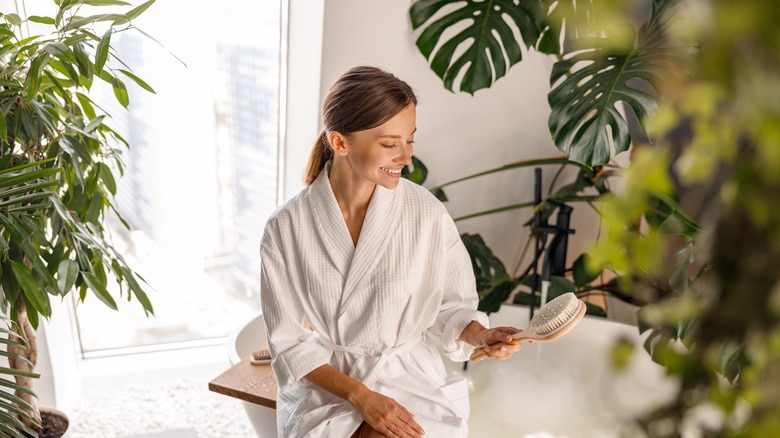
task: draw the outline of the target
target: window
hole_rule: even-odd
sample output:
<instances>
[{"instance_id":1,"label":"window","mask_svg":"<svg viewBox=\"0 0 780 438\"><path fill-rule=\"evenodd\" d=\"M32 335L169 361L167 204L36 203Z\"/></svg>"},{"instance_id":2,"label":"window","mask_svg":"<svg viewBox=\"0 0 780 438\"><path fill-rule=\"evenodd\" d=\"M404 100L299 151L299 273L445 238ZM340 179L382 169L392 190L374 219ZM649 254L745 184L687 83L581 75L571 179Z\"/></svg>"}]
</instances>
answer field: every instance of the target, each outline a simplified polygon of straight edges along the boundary
<instances>
[{"instance_id":1,"label":"window","mask_svg":"<svg viewBox=\"0 0 780 438\"><path fill-rule=\"evenodd\" d=\"M147 318L138 302L121 301L119 312L112 311L91 295L76 307L81 347L86 356L112 349L219 338L228 334L237 324L259 310L259 244L266 219L277 205L279 148L278 143L281 1L226 0L222 2L170 0L155 3L138 21L137 26L161 43L133 31L118 33L112 41L120 57L158 93L154 96L129 83L130 111L117 107L105 107L114 118L111 123L131 144L123 155L124 175L120 180L117 201L119 213L131 227L129 233L116 217L109 219L114 242L131 266L150 283L149 296L157 315Z\"/></svg>"}]
</instances>

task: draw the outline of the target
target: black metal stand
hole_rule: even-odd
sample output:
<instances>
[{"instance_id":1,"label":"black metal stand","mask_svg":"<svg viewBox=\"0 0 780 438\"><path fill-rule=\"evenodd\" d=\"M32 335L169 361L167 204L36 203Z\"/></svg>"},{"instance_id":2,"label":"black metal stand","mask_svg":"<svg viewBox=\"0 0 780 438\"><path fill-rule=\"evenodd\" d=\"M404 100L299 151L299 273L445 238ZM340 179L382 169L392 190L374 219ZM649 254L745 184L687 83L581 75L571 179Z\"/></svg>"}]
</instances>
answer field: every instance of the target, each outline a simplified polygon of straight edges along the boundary
<instances>
[{"instance_id":1,"label":"black metal stand","mask_svg":"<svg viewBox=\"0 0 780 438\"><path fill-rule=\"evenodd\" d=\"M574 230L569 228L570 216L573 208L563 203L557 203L558 213L555 226L549 226L547 219L543 217L540 205L542 201L541 195L542 187L542 168L535 168L535 190L534 207L536 211L534 217L534 223L532 231L535 241L535 251L531 269L533 276L533 283L529 305L529 322L534 315L537 293L540 299L540 306L545 304L542 299L542 285L544 281L549 282L552 275L563 276L566 268L566 258L569 234L573 234ZM547 253L542 264L541 277L539 273L538 264L543 253ZM545 250L548 234L553 234L553 238L549 246Z\"/></svg>"}]
</instances>

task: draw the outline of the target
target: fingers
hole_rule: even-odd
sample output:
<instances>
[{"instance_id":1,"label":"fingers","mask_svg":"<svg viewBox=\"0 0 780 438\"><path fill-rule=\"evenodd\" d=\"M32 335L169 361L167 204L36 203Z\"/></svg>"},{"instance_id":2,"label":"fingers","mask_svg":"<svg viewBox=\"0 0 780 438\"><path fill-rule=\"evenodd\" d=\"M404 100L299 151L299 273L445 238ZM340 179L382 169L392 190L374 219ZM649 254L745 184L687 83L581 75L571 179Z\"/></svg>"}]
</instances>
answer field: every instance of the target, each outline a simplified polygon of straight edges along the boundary
<instances>
[{"instance_id":1,"label":"fingers","mask_svg":"<svg viewBox=\"0 0 780 438\"><path fill-rule=\"evenodd\" d=\"M413 416L408 410L399 405L399 407L403 410L404 414L398 417L401 422L401 427L408 432L412 436L416 437L421 436L425 433L423 429L419 424L414 421Z\"/></svg>"},{"instance_id":2,"label":"fingers","mask_svg":"<svg viewBox=\"0 0 780 438\"><path fill-rule=\"evenodd\" d=\"M391 405L382 417L378 419L377 424L374 425L374 429L385 436L393 438L422 438L425 433L422 427L414 421L412 414L401 405L391 399Z\"/></svg>"},{"instance_id":3,"label":"fingers","mask_svg":"<svg viewBox=\"0 0 780 438\"><path fill-rule=\"evenodd\" d=\"M379 431L388 437L411 438L422 438L423 433L410 426L412 424L397 422L387 426L385 431ZM422 430L419 426L414 423L420 431Z\"/></svg>"},{"instance_id":4,"label":"fingers","mask_svg":"<svg viewBox=\"0 0 780 438\"><path fill-rule=\"evenodd\" d=\"M494 330L511 335L513 335L522 331L518 329L513 327L495 327Z\"/></svg>"},{"instance_id":5,"label":"fingers","mask_svg":"<svg viewBox=\"0 0 780 438\"><path fill-rule=\"evenodd\" d=\"M484 349L485 356L495 360L504 360L508 359L515 353L522 349L522 343L514 344L506 344L500 343L490 346L486 346Z\"/></svg>"}]
</instances>

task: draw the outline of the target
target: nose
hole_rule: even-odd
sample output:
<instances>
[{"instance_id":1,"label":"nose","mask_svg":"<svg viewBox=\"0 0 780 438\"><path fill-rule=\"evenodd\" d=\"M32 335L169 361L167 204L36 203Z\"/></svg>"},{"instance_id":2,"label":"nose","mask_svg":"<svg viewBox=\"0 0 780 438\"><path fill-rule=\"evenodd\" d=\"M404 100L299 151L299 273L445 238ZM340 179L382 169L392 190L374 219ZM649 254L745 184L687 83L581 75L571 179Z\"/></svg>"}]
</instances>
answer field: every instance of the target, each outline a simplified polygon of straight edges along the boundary
<instances>
[{"instance_id":1,"label":"nose","mask_svg":"<svg viewBox=\"0 0 780 438\"><path fill-rule=\"evenodd\" d=\"M413 161L411 160L413 153L413 148L412 144L406 144L399 149L401 149L401 153L400 157L402 165L408 165Z\"/></svg>"}]
</instances>

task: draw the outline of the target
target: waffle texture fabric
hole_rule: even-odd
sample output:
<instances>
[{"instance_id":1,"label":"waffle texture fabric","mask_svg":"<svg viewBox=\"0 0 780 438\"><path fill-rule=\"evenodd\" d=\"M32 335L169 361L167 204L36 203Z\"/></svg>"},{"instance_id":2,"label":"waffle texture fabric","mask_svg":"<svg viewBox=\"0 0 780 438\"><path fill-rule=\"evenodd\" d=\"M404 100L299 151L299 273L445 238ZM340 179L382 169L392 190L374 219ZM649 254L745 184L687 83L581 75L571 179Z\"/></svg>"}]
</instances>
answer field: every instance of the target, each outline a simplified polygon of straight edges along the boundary
<instances>
[{"instance_id":1,"label":"waffle texture fabric","mask_svg":"<svg viewBox=\"0 0 780 438\"><path fill-rule=\"evenodd\" d=\"M353 243L328 180L329 166L324 169L314 183L277 210L267 222L261 245L262 272L261 303L273 360L271 364L278 380L277 421L279 437L346 437L355 431L364 419L349 403L303 378L305 374L327 363L372 389L390 397L410 411L429 437L467 437L467 414L460 410L447 387L446 374L436 342L451 360L467 361L474 348L456 339L473 319L488 327L488 316L476 310L478 300L471 262L457 230L445 207L427 190L403 178L392 191L377 185L370 201L356 247ZM314 329L307 331L304 320Z\"/></svg>"}]
</instances>

